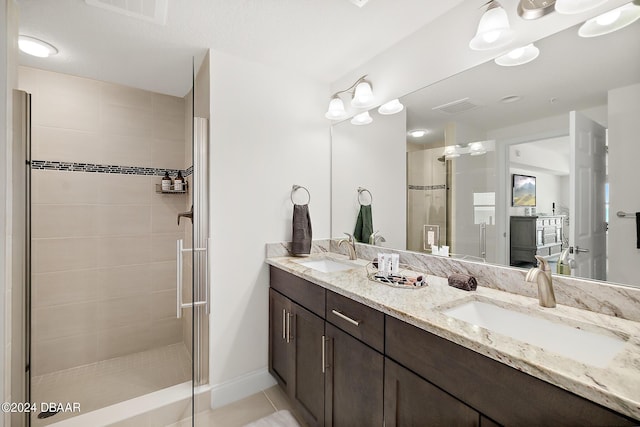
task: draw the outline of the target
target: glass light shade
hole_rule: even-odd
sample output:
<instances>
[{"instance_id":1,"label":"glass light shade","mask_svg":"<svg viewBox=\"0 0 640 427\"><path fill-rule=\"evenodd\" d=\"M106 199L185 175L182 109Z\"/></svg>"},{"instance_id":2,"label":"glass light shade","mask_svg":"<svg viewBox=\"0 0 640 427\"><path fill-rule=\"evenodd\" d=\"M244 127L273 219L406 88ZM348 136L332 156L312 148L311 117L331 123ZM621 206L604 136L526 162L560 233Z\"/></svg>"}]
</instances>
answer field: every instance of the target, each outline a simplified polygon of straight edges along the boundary
<instances>
[{"instance_id":1,"label":"glass light shade","mask_svg":"<svg viewBox=\"0 0 640 427\"><path fill-rule=\"evenodd\" d=\"M20 35L18 41L19 49L23 52L30 55L38 57L45 58L57 54L58 50L52 45L48 43L33 37L28 36Z\"/></svg>"},{"instance_id":2,"label":"glass light shade","mask_svg":"<svg viewBox=\"0 0 640 427\"><path fill-rule=\"evenodd\" d=\"M594 37L604 35L619 30L633 23L640 18L640 6L630 3L588 20L579 28L578 33L580 37Z\"/></svg>"},{"instance_id":3,"label":"glass light shade","mask_svg":"<svg viewBox=\"0 0 640 427\"><path fill-rule=\"evenodd\" d=\"M555 5L555 9L558 13L563 14L576 14L588 11L601 5L605 3L608 0L556 0Z\"/></svg>"},{"instance_id":4,"label":"glass light shade","mask_svg":"<svg viewBox=\"0 0 640 427\"><path fill-rule=\"evenodd\" d=\"M402 111L404 108L403 104L401 104L397 98L386 103L379 107L378 112L383 115L388 115L395 114Z\"/></svg>"},{"instance_id":5,"label":"glass light shade","mask_svg":"<svg viewBox=\"0 0 640 427\"><path fill-rule=\"evenodd\" d=\"M372 88L370 84L365 81L361 81L356 87L354 93L351 103L352 106L358 108L366 108L371 107L375 104L375 100L372 92Z\"/></svg>"},{"instance_id":6,"label":"glass light shade","mask_svg":"<svg viewBox=\"0 0 640 427\"><path fill-rule=\"evenodd\" d=\"M499 57L494 60L496 64L503 66L515 66L525 64L532 61L538 57L540 52L538 48L532 44L515 49L511 51L506 54Z\"/></svg>"},{"instance_id":7,"label":"glass light shade","mask_svg":"<svg viewBox=\"0 0 640 427\"><path fill-rule=\"evenodd\" d=\"M352 118L351 123L355 125L365 125L371 123L373 120L368 111L363 112L357 115Z\"/></svg>"},{"instance_id":8,"label":"glass light shade","mask_svg":"<svg viewBox=\"0 0 640 427\"><path fill-rule=\"evenodd\" d=\"M514 37L514 33L511 29L508 21L508 17L506 11L502 7L498 6L487 10L482 16L479 23L475 37L469 43L469 47L473 50L487 50L501 47L507 45Z\"/></svg>"},{"instance_id":9,"label":"glass light shade","mask_svg":"<svg viewBox=\"0 0 640 427\"><path fill-rule=\"evenodd\" d=\"M331 99L328 110L325 114L325 118L332 120L340 120L346 118L347 114L345 110L343 101L339 97L335 97Z\"/></svg>"},{"instance_id":10,"label":"glass light shade","mask_svg":"<svg viewBox=\"0 0 640 427\"><path fill-rule=\"evenodd\" d=\"M481 155L486 154L487 151L482 142L474 142L470 144L469 145L469 154L472 156L477 156Z\"/></svg>"}]
</instances>

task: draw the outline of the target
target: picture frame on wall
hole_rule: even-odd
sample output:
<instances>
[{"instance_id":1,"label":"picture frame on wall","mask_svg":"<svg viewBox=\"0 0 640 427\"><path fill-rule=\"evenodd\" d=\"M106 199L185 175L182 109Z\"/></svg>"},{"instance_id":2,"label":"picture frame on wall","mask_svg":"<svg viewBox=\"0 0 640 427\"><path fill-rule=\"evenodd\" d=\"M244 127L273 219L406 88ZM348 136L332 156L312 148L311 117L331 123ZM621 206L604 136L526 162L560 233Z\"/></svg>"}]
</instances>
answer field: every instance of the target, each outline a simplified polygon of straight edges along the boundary
<instances>
[{"instance_id":1,"label":"picture frame on wall","mask_svg":"<svg viewBox=\"0 0 640 427\"><path fill-rule=\"evenodd\" d=\"M512 207L536 207L536 177L532 176L517 174L512 174Z\"/></svg>"}]
</instances>

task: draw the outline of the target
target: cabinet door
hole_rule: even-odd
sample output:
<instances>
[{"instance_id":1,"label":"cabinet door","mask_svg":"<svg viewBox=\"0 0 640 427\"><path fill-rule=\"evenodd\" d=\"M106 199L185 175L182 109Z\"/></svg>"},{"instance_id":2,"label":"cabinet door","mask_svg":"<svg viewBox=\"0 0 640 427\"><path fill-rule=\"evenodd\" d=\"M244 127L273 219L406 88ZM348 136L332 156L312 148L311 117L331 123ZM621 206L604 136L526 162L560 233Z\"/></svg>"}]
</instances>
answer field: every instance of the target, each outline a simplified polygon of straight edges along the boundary
<instances>
[{"instance_id":1,"label":"cabinet door","mask_svg":"<svg viewBox=\"0 0 640 427\"><path fill-rule=\"evenodd\" d=\"M269 289L269 371L273 375L284 390L289 394L292 382L293 374L293 366L292 362L293 354L293 347L288 344L290 333L290 322L291 302L285 297L272 289Z\"/></svg>"},{"instance_id":2,"label":"cabinet door","mask_svg":"<svg viewBox=\"0 0 640 427\"><path fill-rule=\"evenodd\" d=\"M385 361L384 404L385 427L438 426L454 426L477 427L480 423L480 414L422 378L387 358Z\"/></svg>"},{"instance_id":3,"label":"cabinet door","mask_svg":"<svg viewBox=\"0 0 640 427\"><path fill-rule=\"evenodd\" d=\"M322 367L323 359L322 355L324 340L324 320L298 305L292 302L292 337L291 345L293 349L293 385L290 395L299 412L310 427L324 426L324 395L325 379Z\"/></svg>"},{"instance_id":4,"label":"cabinet door","mask_svg":"<svg viewBox=\"0 0 640 427\"><path fill-rule=\"evenodd\" d=\"M327 351L325 414L325 426L344 427L368 427L381 426L383 422L383 371L384 359L381 354L327 322L326 326L327 344Z\"/></svg>"}]
</instances>

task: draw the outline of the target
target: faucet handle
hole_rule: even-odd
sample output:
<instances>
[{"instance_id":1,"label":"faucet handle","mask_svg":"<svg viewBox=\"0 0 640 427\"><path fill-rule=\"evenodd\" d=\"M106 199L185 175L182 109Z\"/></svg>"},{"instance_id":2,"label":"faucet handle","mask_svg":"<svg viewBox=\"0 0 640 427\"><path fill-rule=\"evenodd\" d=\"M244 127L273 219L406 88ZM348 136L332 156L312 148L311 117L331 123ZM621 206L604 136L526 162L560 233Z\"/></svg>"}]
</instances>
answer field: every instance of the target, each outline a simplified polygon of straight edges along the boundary
<instances>
[{"instance_id":1,"label":"faucet handle","mask_svg":"<svg viewBox=\"0 0 640 427\"><path fill-rule=\"evenodd\" d=\"M536 260L537 258L538 263L538 267L545 272L550 272L551 270L547 260L541 256L539 255L535 255Z\"/></svg>"},{"instance_id":2,"label":"faucet handle","mask_svg":"<svg viewBox=\"0 0 640 427\"><path fill-rule=\"evenodd\" d=\"M344 233L347 237L348 235L348 239L349 243L354 244L354 236L352 234L345 232Z\"/></svg>"}]
</instances>

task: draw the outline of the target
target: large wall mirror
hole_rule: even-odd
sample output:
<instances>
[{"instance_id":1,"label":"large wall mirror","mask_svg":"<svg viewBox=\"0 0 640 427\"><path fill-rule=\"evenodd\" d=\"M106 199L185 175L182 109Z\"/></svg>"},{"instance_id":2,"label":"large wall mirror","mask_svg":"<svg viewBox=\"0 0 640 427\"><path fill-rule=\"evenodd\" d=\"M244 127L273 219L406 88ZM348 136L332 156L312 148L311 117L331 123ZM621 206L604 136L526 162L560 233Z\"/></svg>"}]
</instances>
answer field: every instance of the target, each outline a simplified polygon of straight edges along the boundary
<instances>
[{"instance_id":1,"label":"large wall mirror","mask_svg":"<svg viewBox=\"0 0 640 427\"><path fill-rule=\"evenodd\" d=\"M506 67L491 61L400 98L406 110L394 116L373 115L373 124L356 127L346 120L332 127L332 237L353 233L361 204L371 204L374 231L378 231L376 245L443 256L446 245L449 257L526 268L534 264L534 254L545 256L557 273L636 286L640 286L640 233L637 229L635 212L640 210L640 195L636 184L640 153L640 21L602 37L580 38L576 26L536 42L540 57L525 65ZM364 200L358 188L368 189ZM630 215L617 216L619 211Z\"/></svg>"}]
</instances>

